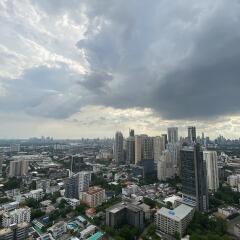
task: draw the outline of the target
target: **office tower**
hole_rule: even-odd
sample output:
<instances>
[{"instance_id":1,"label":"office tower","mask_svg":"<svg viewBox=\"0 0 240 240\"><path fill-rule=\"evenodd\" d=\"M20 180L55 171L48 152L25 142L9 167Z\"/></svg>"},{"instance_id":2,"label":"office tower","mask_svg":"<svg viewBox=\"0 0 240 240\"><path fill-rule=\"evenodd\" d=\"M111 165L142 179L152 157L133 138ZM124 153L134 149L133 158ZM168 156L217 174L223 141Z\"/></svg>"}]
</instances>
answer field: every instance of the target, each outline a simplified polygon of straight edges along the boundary
<instances>
[{"instance_id":1,"label":"office tower","mask_svg":"<svg viewBox=\"0 0 240 240\"><path fill-rule=\"evenodd\" d=\"M118 228L124 224L125 224L136 227L140 229L143 229L144 225L144 213L141 207L139 207L130 203L119 203L107 209L106 210L106 225L113 228L117 227Z\"/></svg>"},{"instance_id":2,"label":"office tower","mask_svg":"<svg viewBox=\"0 0 240 240\"><path fill-rule=\"evenodd\" d=\"M161 156L163 151L165 150L165 141L164 137L160 136L156 136L158 137L154 137L153 143L154 147L153 145L154 151L154 163L157 164L160 159Z\"/></svg>"},{"instance_id":3,"label":"office tower","mask_svg":"<svg viewBox=\"0 0 240 240\"><path fill-rule=\"evenodd\" d=\"M166 180L174 177L175 175L175 170L173 166L173 163L171 154L169 150L164 150L162 153L161 157L157 164L157 176L160 181L166 181Z\"/></svg>"},{"instance_id":4,"label":"office tower","mask_svg":"<svg viewBox=\"0 0 240 240\"><path fill-rule=\"evenodd\" d=\"M181 171L182 187L183 203L192 206L196 207L197 210L205 212L208 210L208 198L207 179L206 164L203 158L203 152L199 144L194 144L196 145L183 147L184 148L180 151L181 165Z\"/></svg>"},{"instance_id":5,"label":"office tower","mask_svg":"<svg viewBox=\"0 0 240 240\"><path fill-rule=\"evenodd\" d=\"M88 190L91 180L91 173L89 172L83 171L85 172L80 172L71 176L66 180L65 185L65 197L70 198L80 199L80 193L84 191Z\"/></svg>"},{"instance_id":6,"label":"office tower","mask_svg":"<svg viewBox=\"0 0 240 240\"><path fill-rule=\"evenodd\" d=\"M144 135L138 135L140 136L135 136L135 164L137 164L141 161L142 157L142 136Z\"/></svg>"},{"instance_id":7,"label":"office tower","mask_svg":"<svg viewBox=\"0 0 240 240\"><path fill-rule=\"evenodd\" d=\"M178 128L176 127L170 127L172 128L168 128L168 143L170 143L174 144L178 142Z\"/></svg>"},{"instance_id":8,"label":"office tower","mask_svg":"<svg viewBox=\"0 0 240 240\"><path fill-rule=\"evenodd\" d=\"M2 226L6 228L14 224L19 224L24 222L29 223L31 219L31 209L29 207L25 207L23 208L15 209L15 210L8 212L4 212L2 216Z\"/></svg>"},{"instance_id":9,"label":"office tower","mask_svg":"<svg viewBox=\"0 0 240 240\"><path fill-rule=\"evenodd\" d=\"M14 177L23 176L27 174L28 173L29 161L25 160L13 160L15 161L11 161L10 164L9 177Z\"/></svg>"},{"instance_id":10,"label":"office tower","mask_svg":"<svg viewBox=\"0 0 240 240\"><path fill-rule=\"evenodd\" d=\"M196 136L196 127L192 126L189 126L188 129L188 141L191 143L196 142L197 137Z\"/></svg>"},{"instance_id":11,"label":"office tower","mask_svg":"<svg viewBox=\"0 0 240 240\"><path fill-rule=\"evenodd\" d=\"M121 132L116 132L115 137L114 152L115 160L117 164L120 164L124 162L124 158L123 143L123 136Z\"/></svg>"},{"instance_id":12,"label":"office tower","mask_svg":"<svg viewBox=\"0 0 240 240\"><path fill-rule=\"evenodd\" d=\"M168 235L170 235L174 237L175 238L168 238L171 239L175 239L176 232L177 233L179 233L180 237L180 238L184 236L186 232L187 228L191 221L194 215L194 209L186 205L182 204L173 210L168 209L164 207L163 207L156 212L155 217L155 225L157 229L158 230Z\"/></svg>"},{"instance_id":13,"label":"office tower","mask_svg":"<svg viewBox=\"0 0 240 240\"><path fill-rule=\"evenodd\" d=\"M203 151L203 158L206 163L207 173L207 177L208 189L215 192L216 191L218 190L219 186L218 168L217 163L217 152L215 151Z\"/></svg>"},{"instance_id":14,"label":"office tower","mask_svg":"<svg viewBox=\"0 0 240 240\"><path fill-rule=\"evenodd\" d=\"M134 130L130 130L129 135L129 136L126 141L126 163L129 164L134 164L135 162L135 143Z\"/></svg>"},{"instance_id":15,"label":"office tower","mask_svg":"<svg viewBox=\"0 0 240 240\"><path fill-rule=\"evenodd\" d=\"M169 143L166 145L166 149L170 152L172 161L173 166L172 164L172 166L176 175L180 175L180 144L178 143L172 144L174 143Z\"/></svg>"}]
</instances>

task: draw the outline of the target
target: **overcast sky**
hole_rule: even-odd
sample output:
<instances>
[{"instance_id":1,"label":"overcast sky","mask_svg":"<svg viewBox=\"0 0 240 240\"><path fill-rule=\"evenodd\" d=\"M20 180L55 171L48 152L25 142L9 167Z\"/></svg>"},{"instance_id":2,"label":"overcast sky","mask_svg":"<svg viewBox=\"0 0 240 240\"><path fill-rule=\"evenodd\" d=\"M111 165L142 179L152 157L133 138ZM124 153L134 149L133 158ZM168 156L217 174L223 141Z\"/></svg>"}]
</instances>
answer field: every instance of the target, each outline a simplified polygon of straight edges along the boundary
<instances>
[{"instance_id":1,"label":"overcast sky","mask_svg":"<svg viewBox=\"0 0 240 240\"><path fill-rule=\"evenodd\" d=\"M146 133L150 135L158 135L165 132L168 126L179 126L181 135L186 135L185 127L196 124L199 135L203 132L212 137L222 134L231 138L240 138L240 0L234 0L140 0L0 0L0 138L27 137L44 135L59 138L98 137L112 137L116 130L122 130L126 135L129 128L134 128L137 133Z\"/></svg>"}]
</instances>

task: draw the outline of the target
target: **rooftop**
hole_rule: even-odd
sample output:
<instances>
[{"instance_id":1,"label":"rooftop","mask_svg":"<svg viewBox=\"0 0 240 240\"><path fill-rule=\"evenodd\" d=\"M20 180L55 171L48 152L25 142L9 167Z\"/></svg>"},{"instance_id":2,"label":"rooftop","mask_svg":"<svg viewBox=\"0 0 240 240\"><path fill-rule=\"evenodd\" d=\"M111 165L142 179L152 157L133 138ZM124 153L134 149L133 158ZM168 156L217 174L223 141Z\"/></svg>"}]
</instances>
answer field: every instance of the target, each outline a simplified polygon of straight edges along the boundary
<instances>
[{"instance_id":1,"label":"rooftop","mask_svg":"<svg viewBox=\"0 0 240 240\"><path fill-rule=\"evenodd\" d=\"M168 209L164 207L159 210L158 209L158 213L167 217L176 221L179 221L185 218L185 217L194 209L184 204L182 204L173 210Z\"/></svg>"}]
</instances>

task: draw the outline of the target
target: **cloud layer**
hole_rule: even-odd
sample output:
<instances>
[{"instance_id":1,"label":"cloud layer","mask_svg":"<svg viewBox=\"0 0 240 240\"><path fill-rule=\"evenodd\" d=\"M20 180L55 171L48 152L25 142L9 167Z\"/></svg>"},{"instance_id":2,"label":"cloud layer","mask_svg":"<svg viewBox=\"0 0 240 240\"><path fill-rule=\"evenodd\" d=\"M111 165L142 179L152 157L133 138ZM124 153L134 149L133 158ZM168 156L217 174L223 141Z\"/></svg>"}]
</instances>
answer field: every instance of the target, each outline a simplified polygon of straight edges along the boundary
<instances>
[{"instance_id":1,"label":"cloud layer","mask_svg":"<svg viewBox=\"0 0 240 240\"><path fill-rule=\"evenodd\" d=\"M210 120L215 123L224 121L230 124L233 115L238 116L240 107L240 69L240 29L240 4L238 0L232 0L230 4L227 0L191 0L155 0L149 1L125 0L121 1L89 0L82 1L74 0L40 0L7 1L0 0L0 27L1 31L0 48L0 98L1 108L0 113L13 115L22 114L29 118L51 121L67 121L77 114L81 119L81 113L89 107L99 118L99 124L104 124L98 111L104 107L112 114L116 110L137 112L133 109L150 109L155 117L162 121L183 124L182 120L198 121L200 128ZM109 121L105 121L106 127L113 128ZM209 131L219 132L213 127ZM137 114L134 121L139 121Z\"/></svg>"}]
</instances>

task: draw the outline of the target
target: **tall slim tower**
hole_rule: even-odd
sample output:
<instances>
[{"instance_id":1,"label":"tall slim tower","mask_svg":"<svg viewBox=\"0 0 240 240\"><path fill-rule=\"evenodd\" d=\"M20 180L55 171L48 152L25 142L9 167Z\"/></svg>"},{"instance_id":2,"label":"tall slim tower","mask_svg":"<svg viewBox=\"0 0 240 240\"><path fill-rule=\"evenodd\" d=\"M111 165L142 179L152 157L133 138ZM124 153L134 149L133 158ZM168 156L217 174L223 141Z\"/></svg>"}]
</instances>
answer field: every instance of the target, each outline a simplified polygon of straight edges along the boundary
<instances>
[{"instance_id":1,"label":"tall slim tower","mask_svg":"<svg viewBox=\"0 0 240 240\"><path fill-rule=\"evenodd\" d=\"M123 136L121 132L116 132L115 137L115 141L114 150L115 160L117 164L120 164L124 162L124 158L123 143Z\"/></svg>"},{"instance_id":2,"label":"tall slim tower","mask_svg":"<svg viewBox=\"0 0 240 240\"><path fill-rule=\"evenodd\" d=\"M134 164L135 162L135 143L134 130L130 130L129 132L129 136L126 141L126 163L129 164Z\"/></svg>"},{"instance_id":3,"label":"tall slim tower","mask_svg":"<svg viewBox=\"0 0 240 240\"><path fill-rule=\"evenodd\" d=\"M219 186L218 168L217 163L217 152L215 151L204 151L203 154L204 161L206 162L207 174L208 189L215 192L218 190Z\"/></svg>"},{"instance_id":4,"label":"tall slim tower","mask_svg":"<svg viewBox=\"0 0 240 240\"><path fill-rule=\"evenodd\" d=\"M203 159L203 152L199 144L193 144L195 145L185 147L180 151L181 167L182 189L183 198L183 202L188 205L194 206L198 210L204 212L208 211L208 197L207 178L206 163Z\"/></svg>"},{"instance_id":5,"label":"tall slim tower","mask_svg":"<svg viewBox=\"0 0 240 240\"><path fill-rule=\"evenodd\" d=\"M176 127L170 127L172 128L168 128L168 143L170 143L174 144L178 142L178 128Z\"/></svg>"},{"instance_id":6,"label":"tall slim tower","mask_svg":"<svg viewBox=\"0 0 240 240\"><path fill-rule=\"evenodd\" d=\"M159 161L160 161L162 153L165 149L165 141L164 137L160 136L156 136L158 137L154 137L153 144L154 144L153 149L154 147L154 163L157 164L158 162Z\"/></svg>"},{"instance_id":7,"label":"tall slim tower","mask_svg":"<svg viewBox=\"0 0 240 240\"><path fill-rule=\"evenodd\" d=\"M190 143L192 143L196 142L196 137L197 139L196 134L196 127L194 126L189 126L188 129L188 139Z\"/></svg>"}]
</instances>

